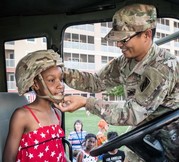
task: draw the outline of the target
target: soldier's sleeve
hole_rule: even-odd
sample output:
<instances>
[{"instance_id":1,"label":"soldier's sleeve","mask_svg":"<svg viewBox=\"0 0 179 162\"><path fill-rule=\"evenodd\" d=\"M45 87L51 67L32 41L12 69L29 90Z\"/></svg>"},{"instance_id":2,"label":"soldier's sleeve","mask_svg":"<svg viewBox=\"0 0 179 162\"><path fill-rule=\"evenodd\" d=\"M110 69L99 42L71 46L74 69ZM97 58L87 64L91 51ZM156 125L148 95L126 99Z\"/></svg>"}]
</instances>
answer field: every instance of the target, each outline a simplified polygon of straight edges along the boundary
<instances>
[{"instance_id":1,"label":"soldier's sleeve","mask_svg":"<svg viewBox=\"0 0 179 162\"><path fill-rule=\"evenodd\" d=\"M118 68L116 67L119 67L119 64L117 60L115 59L110 62L98 72L93 74L93 73L86 72L77 70L75 69L65 68L63 69L64 73L64 82L70 87L79 90L93 93L105 91L107 87L114 87L114 86L119 84L118 78L119 74Z\"/></svg>"},{"instance_id":2,"label":"soldier's sleeve","mask_svg":"<svg viewBox=\"0 0 179 162\"><path fill-rule=\"evenodd\" d=\"M169 69L167 65L161 65L157 69L152 67L148 67L145 71L142 77L141 81L136 89L135 95L131 98L127 99L124 105L119 102L111 102L105 101L91 97L87 99L86 109L93 114L95 114L106 120L109 124L116 125L137 125L143 121L147 118L151 118L152 115L157 116L161 115L163 110L159 112L157 108L161 105L168 107L175 108L171 106L176 102L177 96L176 89L178 78L178 68L176 64L172 64Z\"/></svg>"},{"instance_id":3,"label":"soldier's sleeve","mask_svg":"<svg viewBox=\"0 0 179 162\"><path fill-rule=\"evenodd\" d=\"M108 123L112 125L136 125L141 122L142 118L145 119L147 115L147 113L146 109L134 102L132 104L131 100L130 102L125 102L125 104L121 103L120 101L118 102L112 102L106 101L99 99L97 99L93 97L90 97L87 99L86 110L93 114L97 115L102 118ZM140 111L138 111L138 108L140 108ZM138 107L137 108L137 109L134 108Z\"/></svg>"}]
</instances>

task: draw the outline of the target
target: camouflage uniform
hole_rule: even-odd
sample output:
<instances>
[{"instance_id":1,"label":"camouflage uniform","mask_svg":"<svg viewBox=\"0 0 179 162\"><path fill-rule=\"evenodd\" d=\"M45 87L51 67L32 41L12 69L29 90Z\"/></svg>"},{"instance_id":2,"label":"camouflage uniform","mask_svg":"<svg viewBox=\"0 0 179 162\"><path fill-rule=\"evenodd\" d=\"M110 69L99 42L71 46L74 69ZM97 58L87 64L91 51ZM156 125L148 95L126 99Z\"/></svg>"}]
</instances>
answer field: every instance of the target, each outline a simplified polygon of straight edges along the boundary
<instances>
[{"instance_id":1,"label":"camouflage uniform","mask_svg":"<svg viewBox=\"0 0 179 162\"><path fill-rule=\"evenodd\" d=\"M65 82L71 87L83 91L94 93L100 92L109 88L123 84L125 89L126 99L124 106L117 103L105 101L90 96L87 100L86 109L92 113L99 116L104 119L109 123L113 125L128 125L137 126L142 123L146 122L169 111L179 108L179 63L174 55L172 55L167 51L159 48L157 45L153 44L142 61L138 62L133 59L126 59L123 55L118 58L114 59L103 68L98 73L92 74L85 72L80 72L77 70L64 68L65 76ZM176 162L177 156L179 149L179 121L178 121L162 129L156 135L161 138L168 157L171 161ZM116 27L117 21L115 16L120 14L119 10L114 16L113 21L115 26L106 38L112 38L113 40L124 39L124 36L117 33L123 33L122 29L124 28ZM126 33L128 37L134 34L134 30L138 32L142 30L155 27L155 23L152 19L151 26L144 23L140 30L136 27L131 29L132 31ZM135 12L138 12L138 6L135 8L133 5ZM139 6L141 8L146 10L145 6ZM145 13L144 19L146 20L147 15ZM124 12L122 12L124 17L126 18ZM139 13L141 20L143 17ZM126 11L132 12L132 9ZM130 24L126 28L129 29ZM116 38L115 34L119 35ZM121 18L119 15L117 19ZM114 30L120 30L120 32Z\"/></svg>"}]
</instances>

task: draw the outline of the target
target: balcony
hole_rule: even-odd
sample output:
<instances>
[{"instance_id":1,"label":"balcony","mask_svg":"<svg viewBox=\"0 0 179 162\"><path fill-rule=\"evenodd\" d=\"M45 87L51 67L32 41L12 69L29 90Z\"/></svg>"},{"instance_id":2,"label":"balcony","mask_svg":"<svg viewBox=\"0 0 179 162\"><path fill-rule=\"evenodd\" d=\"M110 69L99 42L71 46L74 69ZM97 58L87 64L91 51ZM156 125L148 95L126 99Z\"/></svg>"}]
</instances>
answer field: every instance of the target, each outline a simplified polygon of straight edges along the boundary
<instances>
[{"instance_id":1,"label":"balcony","mask_svg":"<svg viewBox=\"0 0 179 162\"><path fill-rule=\"evenodd\" d=\"M104 36L112 29L110 28L101 26L101 34Z\"/></svg>"},{"instance_id":2,"label":"balcony","mask_svg":"<svg viewBox=\"0 0 179 162\"><path fill-rule=\"evenodd\" d=\"M78 25L72 26L69 28L73 29L76 29L88 31L94 32L94 25L88 24L84 24L86 25Z\"/></svg>"},{"instance_id":3,"label":"balcony","mask_svg":"<svg viewBox=\"0 0 179 162\"><path fill-rule=\"evenodd\" d=\"M109 46L101 45L101 51L106 52L116 53L119 54L120 52L120 48L119 48L115 46Z\"/></svg>"},{"instance_id":4,"label":"balcony","mask_svg":"<svg viewBox=\"0 0 179 162\"><path fill-rule=\"evenodd\" d=\"M16 43L13 41L9 41L4 44L6 45L14 45Z\"/></svg>"},{"instance_id":5,"label":"balcony","mask_svg":"<svg viewBox=\"0 0 179 162\"><path fill-rule=\"evenodd\" d=\"M81 70L95 70L95 63L88 63L80 62L68 61L64 61L64 65L69 68L71 68Z\"/></svg>"},{"instance_id":6,"label":"balcony","mask_svg":"<svg viewBox=\"0 0 179 162\"><path fill-rule=\"evenodd\" d=\"M175 27L174 28L174 32L175 32L179 31L179 29Z\"/></svg>"},{"instance_id":7,"label":"balcony","mask_svg":"<svg viewBox=\"0 0 179 162\"><path fill-rule=\"evenodd\" d=\"M174 42L174 46L178 48L179 48L179 42Z\"/></svg>"},{"instance_id":8,"label":"balcony","mask_svg":"<svg viewBox=\"0 0 179 162\"><path fill-rule=\"evenodd\" d=\"M157 29L163 30L168 32L169 30L170 32L170 27L168 25L160 24L158 22L157 27Z\"/></svg>"},{"instance_id":9,"label":"balcony","mask_svg":"<svg viewBox=\"0 0 179 162\"><path fill-rule=\"evenodd\" d=\"M9 68L15 68L15 59L6 59L6 67Z\"/></svg>"},{"instance_id":10,"label":"balcony","mask_svg":"<svg viewBox=\"0 0 179 162\"><path fill-rule=\"evenodd\" d=\"M77 42L64 41L64 48L76 49L85 50L90 50L94 51L95 47L94 48L94 44L85 43Z\"/></svg>"},{"instance_id":11,"label":"balcony","mask_svg":"<svg viewBox=\"0 0 179 162\"><path fill-rule=\"evenodd\" d=\"M17 90L16 86L16 82L14 81L7 81L8 90Z\"/></svg>"}]
</instances>

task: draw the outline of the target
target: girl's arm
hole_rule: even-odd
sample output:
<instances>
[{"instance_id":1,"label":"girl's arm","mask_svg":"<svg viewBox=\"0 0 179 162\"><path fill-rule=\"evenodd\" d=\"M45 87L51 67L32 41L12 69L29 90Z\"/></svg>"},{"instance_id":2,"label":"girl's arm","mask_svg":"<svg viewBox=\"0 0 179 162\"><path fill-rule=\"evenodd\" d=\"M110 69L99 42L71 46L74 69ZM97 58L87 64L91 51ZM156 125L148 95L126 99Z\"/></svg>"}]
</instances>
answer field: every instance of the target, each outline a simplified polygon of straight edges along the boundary
<instances>
[{"instance_id":1,"label":"girl's arm","mask_svg":"<svg viewBox=\"0 0 179 162\"><path fill-rule=\"evenodd\" d=\"M18 150L20 140L22 135L24 131L26 119L25 117L25 113L23 109L24 108L19 108L21 109L16 109L11 118L9 126L9 130L3 154L3 162L15 162Z\"/></svg>"},{"instance_id":2,"label":"girl's arm","mask_svg":"<svg viewBox=\"0 0 179 162\"><path fill-rule=\"evenodd\" d=\"M83 160L83 153L84 152L80 151L77 156L76 162L82 162Z\"/></svg>"}]
</instances>

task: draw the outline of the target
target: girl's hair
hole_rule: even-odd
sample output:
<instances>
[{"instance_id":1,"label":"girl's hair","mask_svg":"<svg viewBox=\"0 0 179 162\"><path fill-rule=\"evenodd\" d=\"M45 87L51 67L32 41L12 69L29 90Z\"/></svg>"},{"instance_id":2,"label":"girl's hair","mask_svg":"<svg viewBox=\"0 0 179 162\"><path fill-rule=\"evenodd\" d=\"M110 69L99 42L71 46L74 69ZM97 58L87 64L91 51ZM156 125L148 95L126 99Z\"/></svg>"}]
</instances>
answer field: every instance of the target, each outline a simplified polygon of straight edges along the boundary
<instances>
[{"instance_id":1,"label":"girl's hair","mask_svg":"<svg viewBox=\"0 0 179 162\"><path fill-rule=\"evenodd\" d=\"M74 131L76 131L75 125L78 123L82 124L81 125L81 131L83 131L83 124L81 120L76 120L74 123Z\"/></svg>"},{"instance_id":2,"label":"girl's hair","mask_svg":"<svg viewBox=\"0 0 179 162\"><path fill-rule=\"evenodd\" d=\"M92 133L88 133L85 137L85 141L87 141L87 139L91 138L91 137L96 139L97 141L97 139L96 135Z\"/></svg>"}]
</instances>

